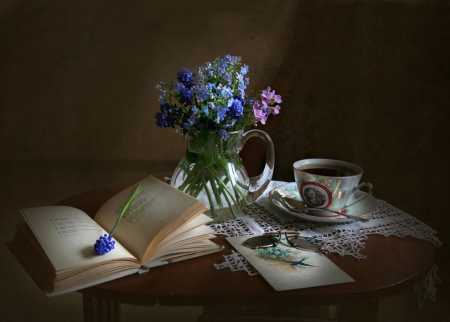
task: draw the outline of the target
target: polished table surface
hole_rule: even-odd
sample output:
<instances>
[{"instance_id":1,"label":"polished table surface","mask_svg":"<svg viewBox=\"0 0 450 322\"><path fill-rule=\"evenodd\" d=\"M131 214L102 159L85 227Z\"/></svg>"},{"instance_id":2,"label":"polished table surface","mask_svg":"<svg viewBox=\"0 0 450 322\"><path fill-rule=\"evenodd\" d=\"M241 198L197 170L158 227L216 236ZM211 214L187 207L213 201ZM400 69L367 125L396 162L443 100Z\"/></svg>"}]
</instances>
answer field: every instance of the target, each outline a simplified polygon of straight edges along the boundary
<instances>
[{"instance_id":1,"label":"polished table surface","mask_svg":"<svg viewBox=\"0 0 450 322\"><path fill-rule=\"evenodd\" d=\"M349 316L361 315L366 321L376 321L376 312L379 299L412 286L423 279L432 266L435 253L435 246L429 242L413 238L386 237L379 235L370 235L362 252L367 258L358 260L350 256L340 256L336 254L325 255L355 280L355 282L342 284L279 292L274 291L261 275L249 276L244 271L232 272L228 269L217 270L213 265L224 262L224 255L230 254L232 249L223 236L219 236L212 241L225 246L224 251L202 257L151 269L148 273L132 275L83 290L85 310L85 320L92 320L92 314L88 299L95 298L108 302L151 306L157 303L169 306L232 306L253 305L264 306L282 303L285 306L305 304L312 305L336 305L341 307L339 321ZM58 205L72 206L82 210L93 217L102 204L130 184L124 184L81 193L60 201ZM120 315L117 306L113 314ZM371 316L367 316L370 310L375 311Z\"/></svg>"}]
</instances>

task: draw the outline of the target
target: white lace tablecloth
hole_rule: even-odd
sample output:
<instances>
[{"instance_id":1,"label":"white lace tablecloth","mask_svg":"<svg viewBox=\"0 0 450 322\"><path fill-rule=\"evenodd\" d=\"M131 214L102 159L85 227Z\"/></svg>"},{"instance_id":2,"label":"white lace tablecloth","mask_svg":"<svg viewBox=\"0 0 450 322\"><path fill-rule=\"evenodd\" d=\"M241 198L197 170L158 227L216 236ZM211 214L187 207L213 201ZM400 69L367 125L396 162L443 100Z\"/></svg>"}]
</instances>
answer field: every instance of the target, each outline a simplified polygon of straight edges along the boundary
<instances>
[{"instance_id":1,"label":"white lace tablecloth","mask_svg":"<svg viewBox=\"0 0 450 322\"><path fill-rule=\"evenodd\" d=\"M337 253L343 256L347 255L360 259L366 257L359 252L365 247L365 242L369 234L381 234L385 236L396 236L401 237L410 236L429 241L439 247L443 243L437 238L435 230L408 214L379 199L378 202L378 209L364 217L370 218L370 222L352 222L341 224L320 223L305 221L287 214L271 204L268 197L269 191L286 182L272 181L265 193L255 202L244 208L244 215L236 219L220 224L209 225L216 233L228 236L236 236L260 234L265 232L296 231L317 245L325 245L327 252ZM435 284L440 281L436 274L438 268L434 265L424 280L415 286L419 299L419 303L421 307L427 298L435 300L436 291ZM258 274L254 270L239 253L234 252L225 256L225 263L216 265L217 270L227 267L233 271L244 270L250 275Z\"/></svg>"}]
</instances>

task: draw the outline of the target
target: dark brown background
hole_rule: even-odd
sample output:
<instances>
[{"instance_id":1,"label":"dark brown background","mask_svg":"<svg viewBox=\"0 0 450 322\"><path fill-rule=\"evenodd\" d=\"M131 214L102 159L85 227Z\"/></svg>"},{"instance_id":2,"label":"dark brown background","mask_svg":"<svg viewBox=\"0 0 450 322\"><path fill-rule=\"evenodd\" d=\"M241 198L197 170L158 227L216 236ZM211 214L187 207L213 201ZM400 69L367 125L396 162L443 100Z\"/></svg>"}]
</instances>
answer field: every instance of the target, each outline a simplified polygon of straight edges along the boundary
<instances>
[{"instance_id":1,"label":"dark brown background","mask_svg":"<svg viewBox=\"0 0 450 322\"><path fill-rule=\"evenodd\" d=\"M0 176L2 243L11 239L19 208L53 203L71 194L111 184L136 181L150 174L169 176L183 154L183 139L169 129L160 130L153 121L158 108L156 85L158 81L174 77L179 68L186 67L194 71L205 62L226 54L239 55L250 68L250 90L258 90L270 85L283 99L281 113L259 128L268 132L273 139L276 151L275 179L293 182L292 163L296 160L313 157L335 158L357 163L365 169L364 179L374 184L374 195L418 218L435 229L444 244L438 251L439 276L443 279L438 295L448 299L449 265L449 194L450 12L450 1L298 1L292 0L230 1L30 1L11 0L0 3ZM37 291L28 279L14 295L8 290L19 281L5 278L21 269L2 245L1 306L7 313L21 294ZM248 165L257 163L255 149L248 147L242 155Z\"/></svg>"}]
</instances>

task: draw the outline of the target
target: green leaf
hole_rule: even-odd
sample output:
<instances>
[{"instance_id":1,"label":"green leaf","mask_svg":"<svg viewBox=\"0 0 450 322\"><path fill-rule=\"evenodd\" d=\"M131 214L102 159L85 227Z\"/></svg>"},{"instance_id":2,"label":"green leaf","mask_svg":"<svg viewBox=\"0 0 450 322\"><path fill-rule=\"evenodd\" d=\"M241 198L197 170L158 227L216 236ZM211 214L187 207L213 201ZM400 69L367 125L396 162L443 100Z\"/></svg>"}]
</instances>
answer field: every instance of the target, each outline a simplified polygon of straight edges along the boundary
<instances>
[{"instance_id":1,"label":"green leaf","mask_svg":"<svg viewBox=\"0 0 450 322\"><path fill-rule=\"evenodd\" d=\"M215 146L210 146L206 149L199 155L197 159L197 163L204 169L215 164L219 158L219 151L217 147Z\"/></svg>"},{"instance_id":2,"label":"green leaf","mask_svg":"<svg viewBox=\"0 0 450 322\"><path fill-rule=\"evenodd\" d=\"M208 131L201 131L196 138L193 139L191 144L189 146L189 151L192 152L199 152L204 149L209 140L209 137L210 135Z\"/></svg>"}]
</instances>

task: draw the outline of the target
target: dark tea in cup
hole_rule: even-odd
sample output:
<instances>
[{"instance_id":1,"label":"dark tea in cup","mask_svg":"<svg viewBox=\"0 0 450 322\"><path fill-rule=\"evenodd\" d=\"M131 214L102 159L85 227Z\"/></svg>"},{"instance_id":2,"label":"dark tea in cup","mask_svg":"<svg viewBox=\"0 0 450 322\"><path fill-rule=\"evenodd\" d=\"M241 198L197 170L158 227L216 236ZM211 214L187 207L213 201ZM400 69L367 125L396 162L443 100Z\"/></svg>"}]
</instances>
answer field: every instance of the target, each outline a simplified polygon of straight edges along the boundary
<instances>
[{"instance_id":1,"label":"dark tea in cup","mask_svg":"<svg viewBox=\"0 0 450 322\"><path fill-rule=\"evenodd\" d=\"M349 207L371 195L373 186L369 183L359 183L363 173L363 169L357 165L345 161L326 159L307 159L295 162L293 166L295 179L299 193L302 199L308 206L318 208L337 210L339 211ZM366 196L350 203L355 192L365 186L369 190Z\"/></svg>"},{"instance_id":2,"label":"dark tea in cup","mask_svg":"<svg viewBox=\"0 0 450 322\"><path fill-rule=\"evenodd\" d=\"M301 169L301 171L312 174L316 175L334 177L347 177L356 175L357 173L354 172L348 169L344 168L319 167L315 167L313 168L309 168Z\"/></svg>"}]
</instances>

